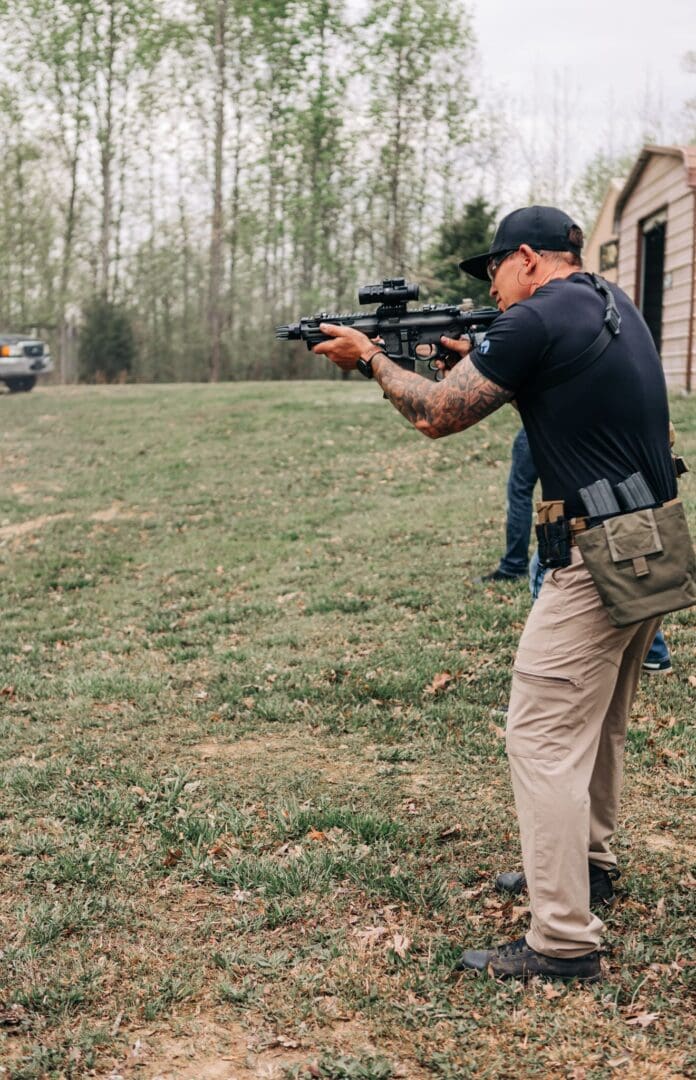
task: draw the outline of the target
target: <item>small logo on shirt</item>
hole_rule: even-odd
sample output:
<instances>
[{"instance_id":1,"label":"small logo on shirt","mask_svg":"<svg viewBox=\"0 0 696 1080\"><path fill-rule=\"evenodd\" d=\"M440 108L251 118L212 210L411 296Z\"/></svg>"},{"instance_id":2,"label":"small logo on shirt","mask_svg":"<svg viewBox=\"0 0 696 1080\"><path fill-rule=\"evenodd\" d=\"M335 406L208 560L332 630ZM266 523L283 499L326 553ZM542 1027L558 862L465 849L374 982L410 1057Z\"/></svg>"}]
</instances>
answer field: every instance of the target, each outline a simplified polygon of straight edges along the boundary
<instances>
[{"instance_id":1,"label":"small logo on shirt","mask_svg":"<svg viewBox=\"0 0 696 1080\"><path fill-rule=\"evenodd\" d=\"M479 352L484 355L488 353L490 347L490 343L488 339L484 339L479 346Z\"/></svg>"}]
</instances>

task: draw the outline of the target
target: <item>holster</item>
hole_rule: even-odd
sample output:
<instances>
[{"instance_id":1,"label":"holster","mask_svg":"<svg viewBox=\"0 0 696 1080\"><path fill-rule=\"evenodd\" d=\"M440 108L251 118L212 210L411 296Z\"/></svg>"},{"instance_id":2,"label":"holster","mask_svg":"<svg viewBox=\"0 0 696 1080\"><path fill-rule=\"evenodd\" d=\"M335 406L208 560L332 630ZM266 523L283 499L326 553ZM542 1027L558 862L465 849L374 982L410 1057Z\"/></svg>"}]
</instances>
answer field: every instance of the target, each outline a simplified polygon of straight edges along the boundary
<instances>
[{"instance_id":1,"label":"holster","mask_svg":"<svg viewBox=\"0 0 696 1080\"><path fill-rule=\"evenodd\" d=\"M569 520L564 516L564 505L562 501L537 502L537 518L538 522L535 528L538 544L538 552L541 565L551 569L566 567L571 563L571 547L572 537Z\"/></svg>"}]
</instances>

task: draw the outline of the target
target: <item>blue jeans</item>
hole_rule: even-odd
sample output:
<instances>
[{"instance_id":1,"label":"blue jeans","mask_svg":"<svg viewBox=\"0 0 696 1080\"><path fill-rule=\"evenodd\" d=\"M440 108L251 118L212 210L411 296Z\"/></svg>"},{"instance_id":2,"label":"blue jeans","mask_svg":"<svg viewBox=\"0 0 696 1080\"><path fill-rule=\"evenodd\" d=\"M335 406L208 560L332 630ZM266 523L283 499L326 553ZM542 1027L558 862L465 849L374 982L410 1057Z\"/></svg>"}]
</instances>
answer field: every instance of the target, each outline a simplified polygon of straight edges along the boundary
<instances>
[{"instance_id":1,"label":"blue jeans","mask_svg":"<svg viewBox=\"0 0 696 1080\"><path fill-rule=\"evenodd\" d=\"M659 629L645 658L646 662L659 663L670 660L670 653L663 634L662 630Z\"/></svg>"},{"instance_id":2,"label":"blue jeans","mask_svg":"<svg viewBox=\"0 0 696 1080\"><path fill-rule=\"evenodd\" d=\"M547 568L540 563L538 549L535 549L529 567L529 584L532 601L533 602L538 598Z\"/></svg>"},{"instance_id":3,"label":"blue jeans","mask_svg":"<svg viewBox=\"0 0 696 1080\"><path fill-rule=\"evenodd\" d=\"M526 574L529 561L529 545L532 522L532 499L534 488L538 479L538 473L532 459L525 430L521 428L514 440L512 448L511 465L508 479L507 494L506 550L499 564L499 570L503 573L512 576Z\"/></svg>"}]
</instances>

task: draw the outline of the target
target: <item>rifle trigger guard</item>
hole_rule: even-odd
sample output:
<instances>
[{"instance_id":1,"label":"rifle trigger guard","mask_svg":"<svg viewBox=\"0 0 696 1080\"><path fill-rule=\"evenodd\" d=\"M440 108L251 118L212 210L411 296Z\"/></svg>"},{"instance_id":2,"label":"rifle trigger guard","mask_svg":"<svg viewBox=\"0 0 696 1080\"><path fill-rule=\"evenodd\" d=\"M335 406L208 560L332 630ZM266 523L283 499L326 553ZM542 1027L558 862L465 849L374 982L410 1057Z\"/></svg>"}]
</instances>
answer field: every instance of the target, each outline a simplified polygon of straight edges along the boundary
<instances>
[{"instance_id":1,"label":"rifle trigger guard","mask_svg":"<svg viewBox=\"0 0 696 1080\"><path fill-rule=\"evenodd\" d=\"M432 343L430 347L431 351L429 357L427 358L429 371L437 371L436 362L444 359L441 353L440 347L438 343Z\"/></svg>"},{"instance_id":2,"label":"rifle trigger guard","mask_svg":"<svg viewBox=\"0 0 696 1080\"><path fill-rule=\"evenodd\" d=\"M429 362L429 366L431 370L437 370L436 381L440 381L445 378L445 374L450 371L458 363L461 357L457 354L437 343L434 346L434 351ZM435 361L440 360L444 365L444 370L435 368Z\"/></svg>"},{"instance_id":3,"label":"rifle trigger guard","mask_svg":"<svg viewBox=\"0 0 696 1080\"><path fill-rule=\"evenodd\" d=\"M425 363L427 363L429 370L433 371L437 370L435 366L436 361L443 359L438 342L431 342L429 343L416 343L413 356L415 360ZM427 349L430 351L427 354L423 351Z\"/></svg>"}]
</instances>

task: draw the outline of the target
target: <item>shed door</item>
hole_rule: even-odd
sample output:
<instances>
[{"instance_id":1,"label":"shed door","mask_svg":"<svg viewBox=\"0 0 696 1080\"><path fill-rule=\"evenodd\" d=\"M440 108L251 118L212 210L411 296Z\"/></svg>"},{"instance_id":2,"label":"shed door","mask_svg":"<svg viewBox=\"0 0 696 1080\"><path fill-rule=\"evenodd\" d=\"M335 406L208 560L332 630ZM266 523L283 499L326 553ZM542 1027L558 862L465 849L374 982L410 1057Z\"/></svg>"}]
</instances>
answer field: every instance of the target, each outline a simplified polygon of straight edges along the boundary
<instances>
[{"instance_id":1,"label":"shed door","mask_svg":"<svg viewBox=\"0 0 696 1080\"><path fill-rule=\"evenodd\" d=\"M661 348L665 248L666 232L666 210L655 215L643 223L642 256L641 309L654 340L657 350Z\"/></svg>"}]
</instances>

